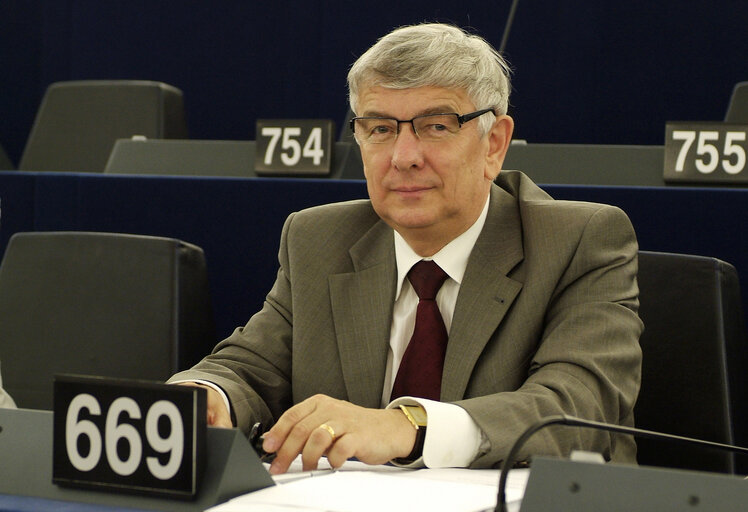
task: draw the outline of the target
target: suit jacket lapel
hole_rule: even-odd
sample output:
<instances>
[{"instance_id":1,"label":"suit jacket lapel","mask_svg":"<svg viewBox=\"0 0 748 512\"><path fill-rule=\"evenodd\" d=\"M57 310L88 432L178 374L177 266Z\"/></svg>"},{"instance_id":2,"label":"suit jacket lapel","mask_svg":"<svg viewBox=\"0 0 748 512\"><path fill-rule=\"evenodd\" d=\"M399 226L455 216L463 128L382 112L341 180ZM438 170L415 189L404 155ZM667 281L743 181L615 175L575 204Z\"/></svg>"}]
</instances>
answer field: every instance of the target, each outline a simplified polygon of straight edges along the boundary
<instances>
[{"instance_id":1,"label":"suit jacket lapel","mask_svg":"<svg viewBox=\"0 0 748 512\"><path fill-rule=\"evenodd\" d=\"M442 401L452 401L462 399L474 367L486 344L504 317L522 287L521 283L506 276L523 258L521 219L516 200L507 192L495 186L492 189L488 215L483 229L470 256L457 301L450 332L442 381Z\"/></svg>"},{"instance_id":2,"label":"suit jacket lapel","mask_svg":"<svg viewBox=\"0 0 748 512\"><path fill-rule=\"evenodd\" d=\"M330 276L329 283L333 317L343 373L349 401L367 407L380 407L389 343L389 337L396 282L396 267L392 229L380 220L349 251L355 271Z\"/></svg>"}]
</instances>

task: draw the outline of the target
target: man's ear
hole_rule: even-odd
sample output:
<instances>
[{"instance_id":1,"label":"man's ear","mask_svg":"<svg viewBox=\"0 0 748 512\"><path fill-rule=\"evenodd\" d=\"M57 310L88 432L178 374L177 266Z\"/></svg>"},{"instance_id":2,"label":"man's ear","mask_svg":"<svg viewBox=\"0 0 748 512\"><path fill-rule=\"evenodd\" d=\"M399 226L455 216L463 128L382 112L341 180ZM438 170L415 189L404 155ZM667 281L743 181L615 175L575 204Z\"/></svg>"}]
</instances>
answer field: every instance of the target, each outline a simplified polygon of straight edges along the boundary
<instances>
[{"instance_id":1,"label":"man's ear","mask_svg":"<svg viewBox=\"0 0 748 512\"><path fill-rule=\"evenodd\" d=\"M509 115L500 115L496 119L487 135L489 144L489 149L486 158L486 178L492 181L497 177L501 170L507 152L509 147L514 127L514 121Z\"/></svg>"}]
</instances>

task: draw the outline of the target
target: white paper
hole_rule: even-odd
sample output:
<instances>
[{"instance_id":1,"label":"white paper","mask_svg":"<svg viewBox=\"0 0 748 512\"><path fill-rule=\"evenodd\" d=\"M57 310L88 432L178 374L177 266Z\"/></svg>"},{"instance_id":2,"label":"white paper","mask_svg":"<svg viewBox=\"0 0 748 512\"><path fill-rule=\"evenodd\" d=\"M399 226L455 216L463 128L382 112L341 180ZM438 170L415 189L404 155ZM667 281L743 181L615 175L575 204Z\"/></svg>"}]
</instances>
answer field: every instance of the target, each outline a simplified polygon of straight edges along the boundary
<instances>
[{"instance_id":1,"label":"white paper","mask_svg":"<svg viewBox=\"0 0 748 512\"><path fill-rule=\"evenodd\" d=\"M499 476L499 470L443 469L426 469L412 470L387 466L370 466L356 462L348 462L340 470L334 471L322 460L318 471L310 472L300 471L301 463L294 463L289 473L273 477L278 485L234 498L226 503L210 508L208 512L249 512L253 511L274 512L380 512L384 510L391 512L421 510L452 512L473 512L493 510L496 504ZM512 470L507 481L507 501L516 505L512 508L517 509L527 481L529 470Z\"/></svg>"}]
</instances>

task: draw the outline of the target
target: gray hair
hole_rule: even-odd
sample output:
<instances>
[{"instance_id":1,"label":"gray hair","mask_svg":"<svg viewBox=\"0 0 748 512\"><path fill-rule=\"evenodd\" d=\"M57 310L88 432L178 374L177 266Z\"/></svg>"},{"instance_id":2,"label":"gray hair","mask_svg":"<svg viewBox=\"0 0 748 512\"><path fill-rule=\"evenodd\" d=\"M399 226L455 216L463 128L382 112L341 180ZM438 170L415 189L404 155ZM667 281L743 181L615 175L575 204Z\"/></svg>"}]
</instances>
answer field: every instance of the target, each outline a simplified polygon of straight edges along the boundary
<instances>
[{"instance_id":1,"label":"gray hair","mask_svg":"<svg viewBox=\"0 0 748 512\"><path fill-rule=\"evenodd\" d=\"M501 55L483 38L468 33L458 27L442 24L421 24L398 28L381 38L353 64L348 74L349 101L352 111L356 111L359 91L366 87L380 86L392 89L405 89L430 86L464 90L477 109L494 108L497 114L506 114L510 90L510 67ZM487 133L493 123L494 117L488 114L479 118L481 133Z\"/></svg>"}]
</instances>

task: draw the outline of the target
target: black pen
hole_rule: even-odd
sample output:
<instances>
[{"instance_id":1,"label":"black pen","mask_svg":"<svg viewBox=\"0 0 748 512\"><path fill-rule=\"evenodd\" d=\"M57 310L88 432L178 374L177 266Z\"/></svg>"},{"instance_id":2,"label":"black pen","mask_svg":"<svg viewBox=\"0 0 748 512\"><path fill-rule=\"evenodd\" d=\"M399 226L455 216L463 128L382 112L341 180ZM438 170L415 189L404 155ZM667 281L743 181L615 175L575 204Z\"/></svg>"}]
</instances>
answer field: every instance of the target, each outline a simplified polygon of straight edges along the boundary
<instances>
[{"instance_id":1,"label":"black pen","mask_svg":"<svg viewBox=\"0 0 748 512\"><path fill-rule=\"evenodd\" d=\"M271 453L265 451L262 446L264 442L265 433L260 422L256 422L251 428L248 438L252 446L258 455L261 462L265 462L269 463L273 461L276 455L275 451Z\"/></svg>"}]
</instances>

